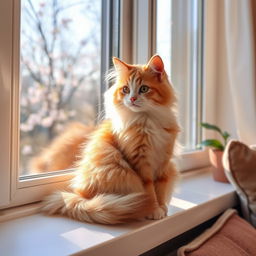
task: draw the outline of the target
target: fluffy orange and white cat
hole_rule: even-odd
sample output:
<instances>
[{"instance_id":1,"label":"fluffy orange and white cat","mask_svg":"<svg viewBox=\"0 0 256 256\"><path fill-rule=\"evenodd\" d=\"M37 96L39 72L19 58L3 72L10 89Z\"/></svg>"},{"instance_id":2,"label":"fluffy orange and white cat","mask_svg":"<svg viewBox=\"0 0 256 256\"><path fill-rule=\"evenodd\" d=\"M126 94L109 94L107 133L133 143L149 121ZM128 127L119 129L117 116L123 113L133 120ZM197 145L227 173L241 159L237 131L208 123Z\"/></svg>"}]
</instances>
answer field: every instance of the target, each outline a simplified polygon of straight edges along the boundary
<instances>
[{"instance_id":1,"label":"fluffy orange and white cat","mask_svg":"<svg viewBox=\"0 0 256 256\"><path fill-rule=\"evenodd\" d=\"M84 149L74 178L71 185L72 192L57 192L49 196L45 201L43 210L50 214L62 214L81 221L109 224L115 224L146 217L150 219L161 219L167 215L167 208L177 175L176 167L171 160L173 154L175 142L179 129L176 119L174 108L176 100L175 94L164 69L163 60L155 54L146 65L129 65L118 59L113 57L115 72L115 83L105 94L105 104L106 118L92 134Z\"/></svg>"}]
</instances>

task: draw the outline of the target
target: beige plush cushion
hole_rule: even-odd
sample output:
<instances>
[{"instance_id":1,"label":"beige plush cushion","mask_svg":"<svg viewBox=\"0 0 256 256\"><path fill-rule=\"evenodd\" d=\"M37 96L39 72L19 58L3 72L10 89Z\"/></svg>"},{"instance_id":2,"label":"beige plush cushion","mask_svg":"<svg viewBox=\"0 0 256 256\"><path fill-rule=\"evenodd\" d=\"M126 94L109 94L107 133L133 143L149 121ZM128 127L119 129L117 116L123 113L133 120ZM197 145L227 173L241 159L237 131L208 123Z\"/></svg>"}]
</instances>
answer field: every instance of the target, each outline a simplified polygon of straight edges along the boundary
<instances>
[{"instance_id":1,"label":"beige plush cushion","mask_svg":"<svg viewBox=\"0 0 256 256\"><path fill-rule=\"evenodd\" d=\"M225 170L226 175L230 181L235 187L240 199L242 211L245 219L246 219L250 222L256 227L256 150L238 141L233 140L229 142L225 150L223 157L223 163Z\"/></svg>"},{"instance_id":2,"label":"beige plush cushion","mask_svg":"<svg viewBox=\"0 0 256 256\"><path fill-rule=\"evenodd\" d=\"M190 243L182 247L178 251L178 256L244 256L249 256L256 255L256 230L248 223L237 215L235 210L229 209L219 218L211 228L207 230L202 234Z\"/></svg>"}]
</instances>

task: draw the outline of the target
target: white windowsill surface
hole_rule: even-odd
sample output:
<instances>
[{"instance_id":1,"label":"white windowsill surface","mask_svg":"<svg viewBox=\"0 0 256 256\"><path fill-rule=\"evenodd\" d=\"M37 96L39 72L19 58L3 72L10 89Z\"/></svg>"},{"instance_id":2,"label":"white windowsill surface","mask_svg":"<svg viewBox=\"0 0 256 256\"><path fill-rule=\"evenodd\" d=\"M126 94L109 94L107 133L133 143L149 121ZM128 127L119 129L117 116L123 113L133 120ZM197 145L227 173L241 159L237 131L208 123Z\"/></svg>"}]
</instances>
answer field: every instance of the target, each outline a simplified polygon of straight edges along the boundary
<instances>
[{"instance_id":1,"label":"white windowsill surface","mask_svg":"<svg viewBox=\"0 0 256 256\"><path fill-rule=\"evenodd\" d=\"M36 214L11 220L0 223L0 255L11 256L26 256L35 255L39 256L44 255L50 256L67 255L88 255L92 256L107 255L118 255L127 256L138 255L147 251L165 242L211 218L219 214L225 210L236 205L236 198L234 190L230 184L221 183L213 181L209 167L197 171L193 171L182 174L181 180L177 186L170 205L168 214L169 216L159 221L152 221L148 220L122 225L109 226L83 223L59 216L50 217L39 214Z\"/></svg>"}]
</instances>

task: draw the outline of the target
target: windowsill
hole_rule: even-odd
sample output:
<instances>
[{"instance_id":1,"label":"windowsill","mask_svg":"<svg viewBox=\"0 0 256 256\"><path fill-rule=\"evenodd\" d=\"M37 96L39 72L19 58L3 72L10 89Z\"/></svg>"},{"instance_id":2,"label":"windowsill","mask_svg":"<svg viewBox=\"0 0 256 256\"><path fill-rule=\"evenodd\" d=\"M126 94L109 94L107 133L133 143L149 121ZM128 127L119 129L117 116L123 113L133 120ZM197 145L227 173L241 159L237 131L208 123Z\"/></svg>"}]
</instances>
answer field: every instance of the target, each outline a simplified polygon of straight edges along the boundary
<instances>
[{"instance_id":1,"label":"windowsill","mask_svg":"<svg viewBox=\"0 0 256 256\"><path fill-rule=\"evenodd\" d=\"M1 254L6 255L18 256L27 255L74 255L121 255L125 256L138 255L149 250L219 214L226 209L236 205L236 198L234 190L230 184L214 182L211 176L210 168L205 168L200 170L184 173L180 182L177 186L169 208L169 216L159 221L152 221L148 220L122 225L107 226L103 225L83 223L59 216L50 217L39 214L36 214L3 222L0 225L0 242Z\"/></svg>"}]
</instances>

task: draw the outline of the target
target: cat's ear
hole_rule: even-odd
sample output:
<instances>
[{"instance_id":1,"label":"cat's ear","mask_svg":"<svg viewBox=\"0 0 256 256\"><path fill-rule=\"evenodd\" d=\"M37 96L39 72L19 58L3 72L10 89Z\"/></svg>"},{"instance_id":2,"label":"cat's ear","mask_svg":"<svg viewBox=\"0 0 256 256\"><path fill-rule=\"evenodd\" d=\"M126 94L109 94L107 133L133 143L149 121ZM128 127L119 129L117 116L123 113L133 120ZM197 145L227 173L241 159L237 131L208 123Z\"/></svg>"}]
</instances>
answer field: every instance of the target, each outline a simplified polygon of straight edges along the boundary
<instances>
[{"instance_id":1,"label":"cat's ear","mask_svg":"<svg viewBox=\"0 0 256 256\"><path fill-rule=\"evenodd\" d=\"M114 57L112 58L115 69L118 73L121 73L128 72L128 71L130 68L130 66L116 57Z\"/></svg>"},{"instance_id":2,"label":"cat's ear","mask_svg":"<svg viewBox=\"0 0 256 256\"><path fill-rule=\"evenodd\" d=\"M152 56L147 65L152 70L157 73L160 74L164 72L164 64L160 56L159 55L156 55Z\"/></svg>"}]
</instances>

